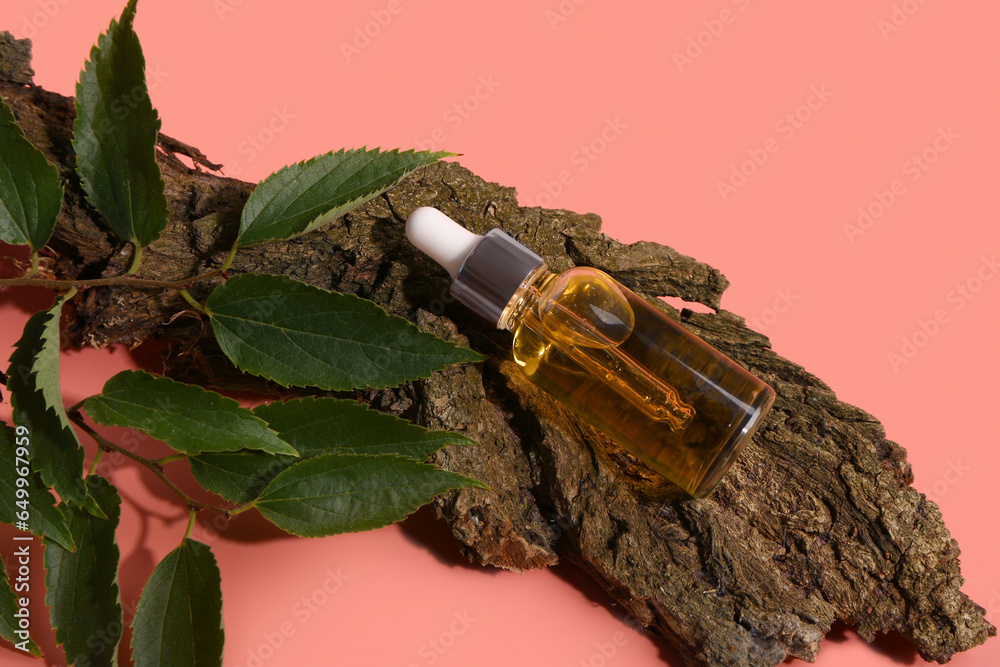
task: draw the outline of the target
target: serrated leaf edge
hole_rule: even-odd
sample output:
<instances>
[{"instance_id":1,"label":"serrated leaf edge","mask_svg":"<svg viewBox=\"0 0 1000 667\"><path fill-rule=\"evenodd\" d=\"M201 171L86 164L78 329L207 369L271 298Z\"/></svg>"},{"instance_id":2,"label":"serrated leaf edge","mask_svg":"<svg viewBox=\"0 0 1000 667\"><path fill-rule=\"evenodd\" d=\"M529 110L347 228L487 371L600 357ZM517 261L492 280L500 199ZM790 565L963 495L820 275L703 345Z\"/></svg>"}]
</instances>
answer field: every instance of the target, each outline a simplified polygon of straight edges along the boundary
<instances>
[{"instance_id":1,"label":"serrated leaf edge","mask_svg":"<svg viewBox=\"0 0 1000 667\"><path fill-rule=\"evenodd\" d=\"M58 188L61 202L65 193L58 168L50 162L46 156L29 140L17 120L12 108L0 97L0 123L8 122L14 127L16 140L22 141L37 157L41 157L44 162L42 169ZM13 245L27 245L32 253L38 250L26 230L18 229L25 243L13 243ZM39 188L36 187L35 195L36 203L35 209L37 214L41 202L38 200ZM18 191L19 203L24 212L24 203ZM54 217L50 222L54 232L55 224ZM9 212L8 207L0 202L0 206L4 206ZM47 244L48 238L40 246ZM9 121L4 118L9 114ZM58 217L58 209L55 216ZM51 231L48 237L51 238Z\"/></svg>"},{"instance_id":2,"label":"serrated leaf edge","mask_svg":"<svg viewBox=\"0 0 1000 667\"><path fill-rule=\"evenodd\" d=\"M315 404L321 402L334 401L357 406L359 411L376 414L387 420L385 428L388 428L389 424L409 426L418 429L428 435L433 435L442 440L447 440L437 450L450 446L478 446L479 443L468 436L454 431L442 430L434 430L395 415L378 410L366 403L359 403L353 400L328 396L305 396L267 403L256 406L253 410L254 414L276 404L301 403ZM368 452L352 452L342 452L343 453L355 453L363 456ZM426 461L429 456L420 461ZM407 457L417 461L414 457ZM276 431L280 438L281 433Z\"/></svg>"},{"instance_id":3,"label":"serrated leaf edge","mask_svg":"<svg viewBox=\"0 0 1000 667\"><path fill-rule=\"evenodd\" d=\"M131 624L133 632L129 643L133 658L133 662L139 662L135 656L135 640L136 634L135 629L135 621L143 604L150 580L157 567L168 557L174 554L191 543L198 544L205 547L212 559L212 563L221 576L221 568L219 567L218 560L212 550L210 545L188 537L181 539L181 543L162 558L141 588L138 605ZM224 621L224 607L220 616L220 631L224 631L225 626ZM222 597L220 588L220 603L223 603Z\"/></svg>"},{"instance_id":4,"label":"serrated leaf edge","mask_svg":"<svg viewBox=\"0 0 1000 667\"><path fill-rule=\"evenodd\" d=\"M244 407L236 400L205 388L177 381L165 376L156 376L151 373L140 370L126 370L115 375L106 382L102 392L86 399L83 408L94 421L103 425L108 426L131 428L142 432L154 439L159 439L140 425L131 424L125 425L107 420L102 421L94 413L87 409L87 404L93 399L106 398L101 403L105 410L118 414L123 414L109 404L108 395L104 393L108 385L121 376L128 374L144 375L158 382L162 380L175 385L194 388L209 394L236 409L237 414L241 414L246 419L254 423L273 436L278 441L287 446L288 450L274 452L269 450L259 449L244 445L225 450L206 450L194 453L184 452L165 440L161 440L177 452L192 455L207 453L223 453L237 451L244 449L271 454L281 454L297 457L298 453L293 446L283 440L278 433L271 428L266 421L254 414L252 410ZM147 410L146 406L140 406Z\"/></svg>"},{"instance_id":5,"label":"serrated leaf edge","mask_svg":"<svg viewBox=\"0 0 1000 667\"><path fill-rule=\"evenodd\" d=\"M83 187L86 200L100 213L100 207L92 199L88 191L94 187L81 168L83 164L92 165L91 161L77 149L77 137L83 124L82 116L79 112L80 89L83 84L83 72L90 74L95 72L97 58L108 45L111 32L121 26L125 26L134 33L134 21L137 9L137 0L129 0L120 18L112 18L106 31L100 34L97 43L92 46L82 72L76 84L76 97L73 104L78 115L74 118L72 144L77 165L75 171ZM136 232L134 215L130 220L130 226L128 238L123 239L135 244L137 256L141 256L141 248L156 240L162 233L162 227L147 244L141 244ZM169 217L169 205L165 196L165 181L157 164L155 181L150 181L149 186L159 186L159 193L165 205L167 216L164 220L164 228ZM156 108L151 104L154 126L157 137L162 126L162 121ZM119 230L114 229L105 217L106 227L120 237ZM145 79L142 84L148 97L148 89ZM140 53L143 58L143 71L145 74L145 64L144 55ZM156 150L154 142L154 157Z\"/></svg>"},{"instance_id":6,"label":"serrated leaf edge","mask_svg":"<svg viewBox=\"0 0 1000 667\"><path fill-rule=\"evenodd\" d=\"M409 325L425 335L433 337L451 346L455 349L464 351L473 356L452 362L449 366L459 363L478 363L485 360L485 356L471 349L443 339L435 335L424 331L411 321L397 315L391 314L375 302L353 294L326 290L317 286L280 274L258 273L245 273L230 279L224 285L243 278L260 276L277 278L292 283L300 284L322 292L350 297L363 302L371 303L383 313L387 318L401 321ZM436 372L443 369L437 369L424 374L412 376L395 384L370 384L363 388L383 389L399 387L407 382L429 378ZM240 368L241 371L257 377L261 377L287 388L300 385L287 384L258 372L245 368ZM204 308L212 321L214 329L216 320L210 306L211 294ZM330 388L317 385L307 385L326 390L338 390L335 388Z\"/></svg>"},{"instance_id":7,"label":"serrated leaf edge","mask_svg":"<svg viewBox=\"0 0 1000 667\"><path fill-rule=\"evenodd\" d=\"M425 152L429 157L436 156L433 161L411 167L400 167L394 171L402 172L388 184L377 189L369 194L363 194L318 214L307 224L303 230L289 236L258 240L245 243L243 237L252 221L247 221L246 217L247 206L244 207L236 243L237 247L250 247L264 243L295 238L315 230L396 186L415 170L448 157L454 157L458 154L445 151L419 151L415 149L396 149L382 150L380 146L369 150L366 145L359 148L344 148L315 156L311 158L287 165L271 173L258 184L258 188L270 179L292 168L307 169L321 159L349 153L356 153L370 155L374 158L384 155L417 155Z\"/></svg>"},{"instance_id":8,"label":"serrated leaf edge","mask_svg":"<svg viewBox=\"0 0 1000 667\"><path fill-rule=\"evenodd\" d=\"M118 607L120 616L124 611L121 602L120 567L120 560L121 552L116 535L112 546L117 553L119 561L115 568L115 574L112 582L116 593L115 603ZM120 512L121 498L117 491L116 487L104 478L96 475L94 477L102 480L114 492L118 502L118 515L114 523L115 532L120 524L121 516ZM50 599L51 592L55 589L50 581L50 570L46 566L45 573L46 594L45 599L46 605L51 609L53 605ZM114 646L110 664L115 665L118 661L118 654L122 636L120 635L117 642ZM60 639L62 627L57 627L53 624L52 629L58 643L62 646L64 641ZM88 520L98 519L96 520L110 521L111 519L103 512L103 508L99 508L104 516L97 516L92 513ZM43 539L46 549L51 548L50 542L57 543L47 537ZM59 506L65 515L72 511L63 503ZM88 497L94 505L98 505L96 500L90 493L88 488ZM70 659L69 664L74 665L74 661ZM123 615L120 622L124 623ZM76 553L74 549L69 553Z\"/></svg>"},{"instance_id":9,"label":"serrated leaf edge","mask_svg":"<svg viewBox=\"0 0 1000 667\"><path fill-rule=\"evenodd\" d=\"M455 472L442 469L429 463L416 461L411 457L395 454L361 454L329 453L307 458L296 462L276 475L256 498L247 505L256 508L269 522L274 523L265 515L264 510L276 515L281 514L266 507L262 509L258 504L263 498L269 487L283 475L289 474L292 469L301 464L311 464L315 465L317 460L337 457L341 458L388 459L395 459L445 473L455 479L459 483L434 495L432 498L447 492L467 488L477 488L485 490L491 490L489 486L482 482ZM275 524L278 528L298 537L309 538L324 537L332 535L359 532L367 532L371 528L363 528L359 530L345 531L334 533L308 534L296 532ZM386 525L391 525L401 522L421 508L422 504L412 510L404 513L399 519ZM294 498L284 498L280 501L294 501Z\"/></svg>"}]
</instances>

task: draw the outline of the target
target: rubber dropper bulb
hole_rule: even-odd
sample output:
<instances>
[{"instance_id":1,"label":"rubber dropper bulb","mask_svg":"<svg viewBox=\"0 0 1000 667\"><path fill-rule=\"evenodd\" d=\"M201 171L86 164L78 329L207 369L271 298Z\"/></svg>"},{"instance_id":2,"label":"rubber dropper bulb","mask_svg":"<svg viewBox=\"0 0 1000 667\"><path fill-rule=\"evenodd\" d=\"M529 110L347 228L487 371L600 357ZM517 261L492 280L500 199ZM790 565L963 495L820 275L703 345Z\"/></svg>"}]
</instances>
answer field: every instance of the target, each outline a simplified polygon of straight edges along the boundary
<instances>
[{"instance_id":1,"label":"rubber dropper bulb","mask_svg":"<svg viewBox=\"0 0 1000 667\"><path fill-rule=\"evenodd\" d=\"M472 250L482 241L483 237L467 230L440 211L431 207L420 207L411 213L406 222L405 228L407 237L411 243L446 269L454 280Z\"/></svg>"}]
</instances>

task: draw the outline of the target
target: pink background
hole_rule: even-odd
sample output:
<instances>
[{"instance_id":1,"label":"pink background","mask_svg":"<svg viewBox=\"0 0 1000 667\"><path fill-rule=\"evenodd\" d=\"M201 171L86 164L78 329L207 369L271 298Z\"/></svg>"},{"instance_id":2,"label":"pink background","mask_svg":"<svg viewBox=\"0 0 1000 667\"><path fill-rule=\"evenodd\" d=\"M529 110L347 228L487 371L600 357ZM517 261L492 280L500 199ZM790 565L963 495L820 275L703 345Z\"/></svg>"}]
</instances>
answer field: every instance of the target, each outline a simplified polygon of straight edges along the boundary
<instances>
[{"instance_id":1,"label":"pink background","mask_svg":"<svg viewBox=\"0 0 1000 667\"><path fill-rule=\"evenodd\" d=\"M733 283L722 305L756 322L780 352L827 381L841 398L873 413L909 452L918 488L936 500L963 552L964 590L1000 621L1000 541L997 536L997 331L1000 284L990 263L1000 248L997 199L1000 81L997 3L864 0L816 3L746 0L658 3L551 0L541 2L241 0L142 0L137 23L164 132L197 146L240 178L256 180L287 163L344 146L423 147L460 152L462 163L487 179L517 187L522 202L600 213L608 233L626 242L644 239L662 242L720 268ZM570 566L521 575L464 565L441 525L423 513L403 527L319 540L290 539L247 515L220 536L199 525L194 536L213 545L223 573L227 666L268 665L681 665L669 648L622 625L620 610ZM87 51L125 0L3 0L0 27L34 38L37 84L70 95ZM123 601L130 611L154 563L177 544L185 529L182 509L156 480L130 463L118 462L109 475L123 490ZM69 405L99 390L106 378L137 363L126 350L67 352L63 391ZM891 665L923 662L896 637L868 646L840 627L825 644L817 665ZM19 336L27 301L8 294L0 298L0 357ZM994 640L953 660L958 667L1000 664L1000 641ZM748 174L725 198L718 188L736 168ZM346 55L343 48L367 28L372 35ZM38 664L4 650L4 665ZM855 228L859 206L872 210L872 221ZM12 552L8 531L1 534L0 552ZM40 591L34 607L40 625L45 610ZM48 654L56 654L51 636L40 633Z\"/></svg>"}]
</instances>

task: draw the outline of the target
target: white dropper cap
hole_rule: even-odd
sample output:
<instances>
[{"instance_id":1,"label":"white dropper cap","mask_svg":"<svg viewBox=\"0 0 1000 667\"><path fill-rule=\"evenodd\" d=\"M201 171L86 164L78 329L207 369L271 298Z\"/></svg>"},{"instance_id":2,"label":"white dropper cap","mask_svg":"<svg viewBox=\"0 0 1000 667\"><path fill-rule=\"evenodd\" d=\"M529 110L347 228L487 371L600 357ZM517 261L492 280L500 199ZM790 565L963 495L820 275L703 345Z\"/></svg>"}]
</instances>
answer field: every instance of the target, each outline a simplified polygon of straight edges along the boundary
<instances>
[{"instance_id":1,"label":"white dropper cap","mask_svg":"<svg viewBox=\"0 0 1000 667\"><path fill-rule=\"evenodd\" d=\"M473 248L481 242L483 237L467 230L440 211L431 207L420 207L411 213L406 222L405 231L410 242L445 268L454 280Z\"/></svg>"},{"instance_id":2,"label":"white dropper cap","mask_svg":"<svg viewBox=\"0 0 1000 667\"><path fill-rule=\"evenodd\" d=\"M406 221L406 233L410 242L440 264L450 273L453 280L450 291L454 298L485 318L498 324L506 307L527 277L540 266L544 266L544 260L497 227L481 236L467 230L435 208L422 207L415 210Z\"/></svg>"}]
</instances>

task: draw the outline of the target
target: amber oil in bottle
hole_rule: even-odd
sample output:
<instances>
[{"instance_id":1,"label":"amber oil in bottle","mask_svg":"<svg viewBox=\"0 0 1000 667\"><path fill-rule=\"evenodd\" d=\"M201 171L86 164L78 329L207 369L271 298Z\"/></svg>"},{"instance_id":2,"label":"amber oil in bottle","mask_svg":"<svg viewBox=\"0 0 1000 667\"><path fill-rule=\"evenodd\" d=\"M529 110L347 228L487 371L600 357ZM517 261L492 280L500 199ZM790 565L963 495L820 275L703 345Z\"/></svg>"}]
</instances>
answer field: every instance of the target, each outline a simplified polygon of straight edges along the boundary
<instances>
[{"instance_id":1,"label":"amber oil in bottle","mask_svg":"<svg viewBox=\"0 0 1000 667\"><path fill-rule=\"evenodd\" d=\"M414 243L447 268L454 278L452 293L459 301L513 334L513 358L528 378L635 456L693 496L705 497L715 488L742 448L747 444L776 398L772 388L599 269L579 267L554 275L540 257L496 228L482 237L466 231L436 209L418 208L407 221L407 234Z\"/></svg>"},{"instance_id":2,"label":"amber oil in bottle","mask_svg":"<svg viewBox=\"0 0 1000 667\"><path fill-rule=\"evenodd\" d=\"M507 307L498 326L513 331L513 357L526 376L644 462L698 498L710 494L775 400L773 389L606 274L593 268L579 267L556 275L541 267L528 278Z\"/></svg>"}]
</instances>

